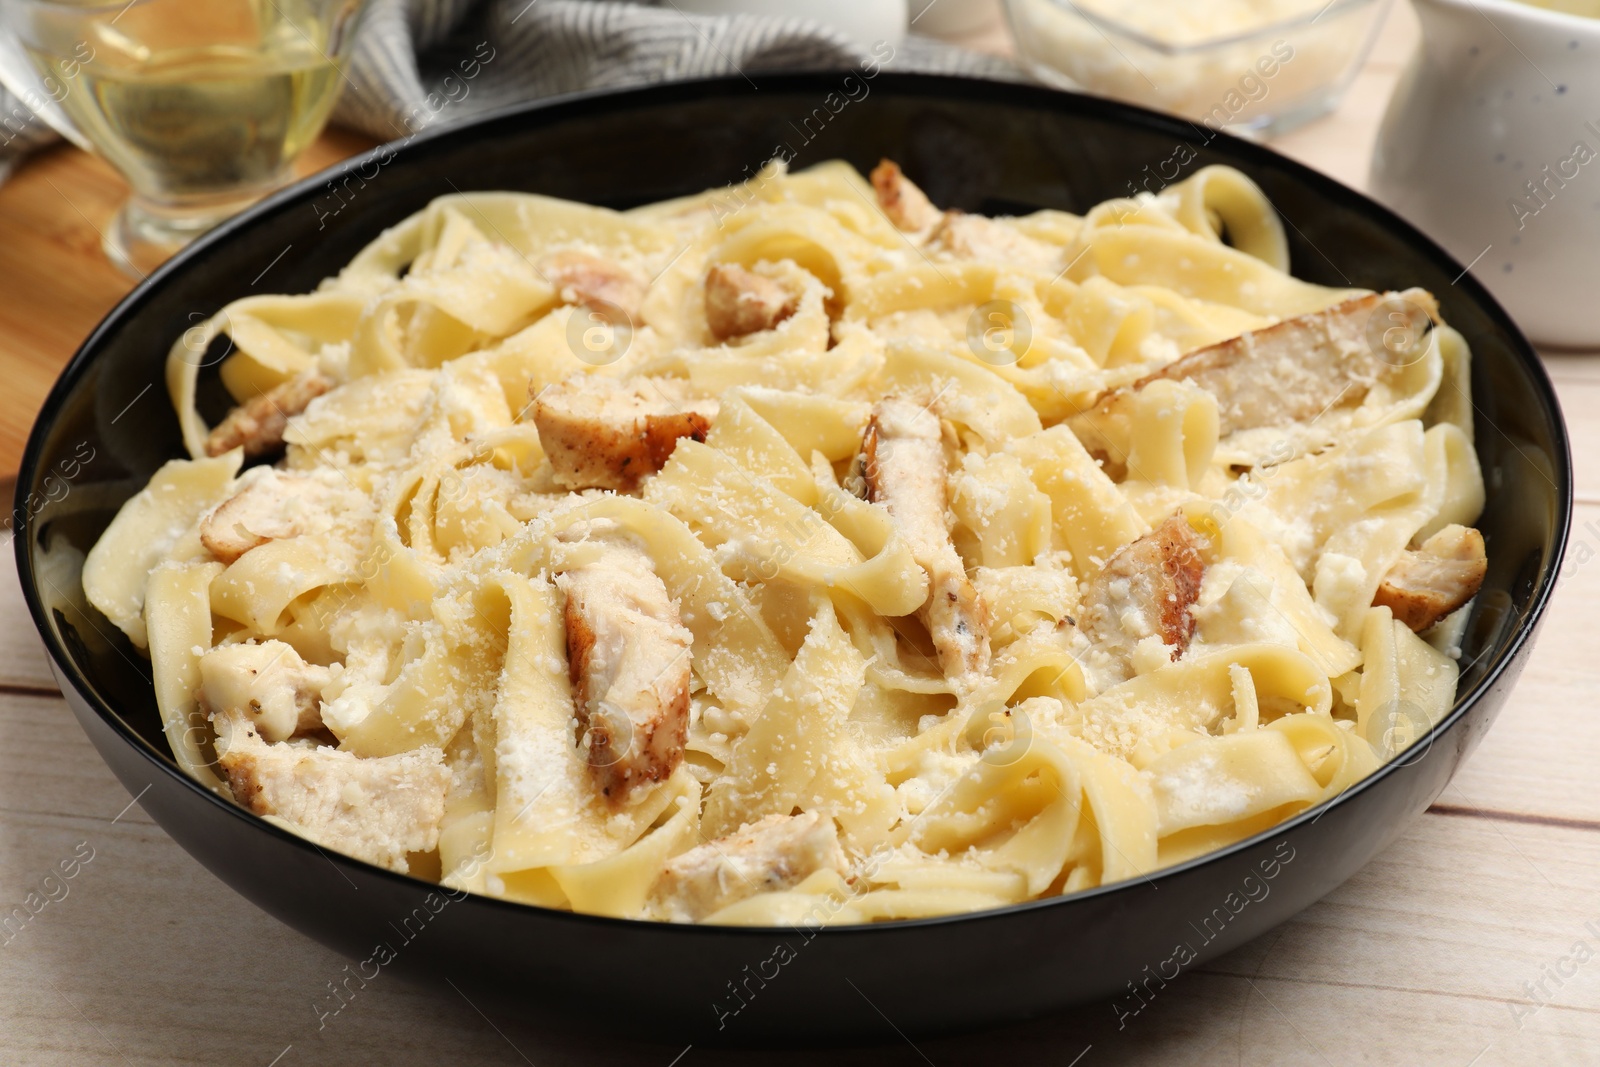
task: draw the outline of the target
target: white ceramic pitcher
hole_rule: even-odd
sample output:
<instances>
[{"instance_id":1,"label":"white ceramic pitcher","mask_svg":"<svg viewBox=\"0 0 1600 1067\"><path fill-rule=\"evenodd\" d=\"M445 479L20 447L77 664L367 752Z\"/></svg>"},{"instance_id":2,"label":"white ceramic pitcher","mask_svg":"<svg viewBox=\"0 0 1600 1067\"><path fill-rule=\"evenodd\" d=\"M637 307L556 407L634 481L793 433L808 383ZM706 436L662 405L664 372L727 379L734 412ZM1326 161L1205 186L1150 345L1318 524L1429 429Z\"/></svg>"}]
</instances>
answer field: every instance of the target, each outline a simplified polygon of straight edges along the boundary
<instances>
[{"instance_id":1,"label":"white ceramic pitcher","mask_svg":"<svg viewBox=\"0 0 1600 1067\"><path fill-rule=\"evenodd\" d=\"M1490 288L1534 341L1555 346L1600 347L1600 19L1546 10L1510 0L1413 0L1422 24L1422 42L1399 83L1379 133L1369 184L1374 194L1440 242ZM1555 0L1560 7L1600 9L1592 0Z\"/></svg>"}]
</instances>

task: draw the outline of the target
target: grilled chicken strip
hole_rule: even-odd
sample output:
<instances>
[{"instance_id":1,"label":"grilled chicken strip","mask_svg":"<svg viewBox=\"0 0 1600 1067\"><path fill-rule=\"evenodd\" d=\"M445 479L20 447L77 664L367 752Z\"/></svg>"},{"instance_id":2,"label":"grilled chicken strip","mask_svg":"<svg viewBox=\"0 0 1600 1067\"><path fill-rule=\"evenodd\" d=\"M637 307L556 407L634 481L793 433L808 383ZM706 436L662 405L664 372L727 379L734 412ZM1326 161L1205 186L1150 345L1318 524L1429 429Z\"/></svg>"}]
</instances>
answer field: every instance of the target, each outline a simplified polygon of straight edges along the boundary
<instances>
[{"instance_id":1,"label":"grilled chicken strip","mask_svg":"<svg viewBox=\"0 0 1600 1067\"><path fill-rule=\"evenodd\" d=\"M294 648L283 641L271 640L258 643L243 643L219 646L200 657L201 702L212 716L237 713L244 715L267 742L276 742L321 728L321 692L332 678L328 667L306 663Z\"/></svg>"},{"instance_id":2,"label":"grilled chicken strip","mask_svg":"<svg viewBox=\"0 0 1600 1067\"><path fill-rule=\"evenodd\" d=\"M676 607L646 552L623 537L599 536L588 539L601 550L595 559L558 575L555 582L566 596L564 613L569 666L577 716L587 749L588 763L603 795L619 804L640 784L665 780L682 761L688 726L692 634L681 622Z\"/></svg>"},{"instance_id":3,"label":"grilled chicken strip","mask_svg":"<svg viewBox=\"0 0 1600 1067\"><path fill-rule=\"evenodd\" d=\"M912 234L926 231L939 224L944 215L915 184L905 177L899 166L892 161L883 158L870 174L870 181L876 193L880 207L898 229Z\"/></svg>"},{"instance_id":4,"label":"grilled chicken strip","mask_svg":"<svg viewBox=\"0 0 1600 1067\"><path fill-rule=\"evenodd\" d=\"M283 539L326 528L331 495L326 486L312 478L263 467L248 473L240 490L205 517L199 526L199 536L206 548L222 563L231 564L250 550L272 540Z\"/></svg>"},{"instance_id":5,"label":"grilled chicken strip","mask_svg":"<svg viewBox=\"0 0 1600 1067\"><path fill-rule=\"evenodd\" d=\"M1102 396L1096 408L1108 412L1120 396L1162 378L1190 381L1213 394L1218 401L1221 435L1254 428L1283 426L1314 419L1336 404L1350 407L1360 403L1374 384L1399 369L1411 359L1405 352L1389 352L1383 348L1391 321L1410 342L1419 341L1423 324L1415 321L1419 307L1437 322L1437 305L1432 295L1419 288L1397 293L1370 294L1350 299L1324 310L1286 320L1195 351L1128 387Z\"/></svg>"},{"instance_id":6,"label":"grilled chicken strip","mask_svg":"<svg viewBox=\"0 0 1600 1067\"><path fill-rule=\"evenodd\" d=\"M818 870L830 869L843 873L847 869L833 820L809 812L796 815L774 814L747 825L736 832L690 850L669 861L653 889L648 910L661 918L679 922L696 922L736 902L762 893L791 889Z\"/></svg>"},{"instance_id":7,"label":"grilled chicken strip","mask_svg":"<svg viewBox=\"0 0 1600 1067\"><path fill-rule=\"evenodd\" d=\"M664 465L681 437L703 441L718 410L716 400L692 398L683 382L671 379L639 379L629 384L593 375L578 374L535 395L534 423L558 484L570 489L600 488L630 492Z\"/></svg>"},{"instance_id":8,"label":"grilled chicken strip","mask_svg":"<svg viewBox=\"0 0 1600 1067\"><path fill-rule=\"evenodd\" d=\"M330 747L317 747L298 742L267 743L244 713L227 709L216 715L218 763L238 803L258 815L281 817L318 844L401 873L408 872L407 854L436 848L450 774L439 749L431 747L381 758L364 758Z\"/></svg>"},{"instance_id":9,"label":"grilled chicken strip","mask_svg":"<svg viewBox=\"0 0 1600 1067\"><path fill-rule=\"evenodd\" d=\"M563 303L577 305L604 312L614 309L620 310L630 324L637 318L648 286L630 270L612 261L583 251L570 249L546 255L538 263L538 271L556 290Z\"/></svg>"},{"instance_id":10,"label":"grilled chicken strip","mask_svg":"<svg viewBox=\"0 0 1600 1067\"><path fill-rule=\"evenodd\" d=\"M1200 553L1203 543L1179 512L1146 535L1122 547L1088 583L1081 602L1080 628L1097 650L1108 654L1108 671L1120 681L1132 676L1133 651L1141 641L1156 635L1170 650L1170 660L1177 661L1188 646L1196 626L1190 610L1198 597L1205 569Z\"/></svg>"},{"instance_id":11,"label":"grilled chicken strip","mask_svg":"<svg viewBox=\"0 0 1600 1067\"><path fill-rule=\"evenodd\" d=\"M282 450L287 419L303 412L312 400L326 392L336 383L314 369L294 377L234 408L208 435L205 446L207 456L218 456L242 446L247 457L255 458Z\"/></svg>"},{"instance_id":12,"label":"grilled chicken strip","mask_svg":"<svg viewBox=\"0 0 1600 1067\"><path fill-rule=\"evenodd\" d=\"M1375 595L1373 605L1389 607L1394 618L1420 634L1467 603L1480 589L1487 570L1485 543L1479 530L1451 523L1424 541L1418 549L1408 551L1386 574Z\"/></svg>"},{"instance_id":13,"label":"grilled chicken strip","mask_svg":"<svg viewBox=\"0 0 1600 1067\"><path fill-rule=\"evenodd\" d=\"M953 545L946 522L947 472L939 418L927 407L905 399L889 397L875 405L862 444L862 473L869 500L884 506L930 581L930 596L922 611L946 678L966 680L987 670L990 659L988 610L968 578L963 561Z\"/></svg>"},{"instance_id":14,"label":"grilled chicken strip","mask_svg":"<svg viewBox=\"0 0 1600 1067\"><path fill-rule=\"evenodd\" d=\"M798 304L797 298L776 281L734 264L716 264L708 271L705 282L705 311L709 329L717 340L724 341L771 329L794 313Z\"/></svg>"}]
</instances>

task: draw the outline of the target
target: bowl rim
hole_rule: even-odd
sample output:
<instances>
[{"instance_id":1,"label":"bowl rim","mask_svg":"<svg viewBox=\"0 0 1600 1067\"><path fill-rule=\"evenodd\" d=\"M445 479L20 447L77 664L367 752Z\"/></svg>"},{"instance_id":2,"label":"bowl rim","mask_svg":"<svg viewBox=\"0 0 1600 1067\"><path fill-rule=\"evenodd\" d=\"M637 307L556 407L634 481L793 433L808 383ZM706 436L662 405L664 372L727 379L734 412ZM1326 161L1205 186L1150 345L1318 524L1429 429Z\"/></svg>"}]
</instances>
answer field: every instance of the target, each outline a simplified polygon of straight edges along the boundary
<instances>
[{"instance_id":1,"label":"bowl rim","mask_svg":"<svg viewBox=\"0 0 1600 1067\"><path fill-rule=\"evenodd\" d=\"M264 215L388 154L392 158L415 142L472 137L474 132L501 120L542 113L555 122L621 106L650 108L720 97L734 102L754 91L748 78L736 74L617 90L589 90L514 104L380 145L291 184L202 236L138 284L105 315L68 361L47 396L32 427L17 475L14 548L22 592L56 674L121 740L198 797L255 830L273 835L310 855L317 851L336 865L349 864L415 892L458 891L340 853L327 853L309 840L274 825L214 793L184 773L170 757L133 730L114 706L99 699L67 649L55 638L36 579L33 517L22 506L36 477L49 430L103 342L168 279ZM1510 356L1520 364L1554 429L1553 481L1557 496L1552 555L1499 659L1430 731L1411 745L1425 756L1499 681L1537 630L1559 576L1569 539L1573 504L1572 456L1566 424L1551 379L1531 343L1491 293L1442 247L1376 200L1259 143L1215 131L1202 139L1206 148L1220 138L1233 162L1279 169L1323 199L1379 219L1427 259L1461 274L1453 285L1508 333ZM997 922L1039 909L1074 905L1218 864L1311 823L1416 761L1392 759L1338 794L1239 841L1140 876L1061 895L968 912L880 922L807 927L809 933L833 938L882 936L949 923ZM873 81L894 96L969 100L1046 111L1063 111L1184 139L1199 130L1185 119L1119 101L1035 85L969 77L884 71ZM709 930L764 939L797 931L791 926L711 926L581 913L463 891L477 905L536 915L545 920L690 937ZM787 93L829 88L854 71L830 69L759 76L757 87Z\"/></svg>"}]
</instances>

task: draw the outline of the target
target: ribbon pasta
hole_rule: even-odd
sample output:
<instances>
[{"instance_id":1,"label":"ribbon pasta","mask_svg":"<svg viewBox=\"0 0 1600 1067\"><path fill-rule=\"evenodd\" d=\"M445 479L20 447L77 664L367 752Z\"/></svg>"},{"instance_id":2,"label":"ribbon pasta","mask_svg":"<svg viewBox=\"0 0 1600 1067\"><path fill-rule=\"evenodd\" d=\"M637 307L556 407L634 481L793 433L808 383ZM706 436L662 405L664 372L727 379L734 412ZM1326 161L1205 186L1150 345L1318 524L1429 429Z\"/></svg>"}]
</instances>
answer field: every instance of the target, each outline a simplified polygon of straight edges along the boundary
<instances>
[{"instance_id":1,"label":"ribbon pasta","mask_svg":"<svg viewBox=\"0 0 1600 1067\"><path fill-rule=\"evenodd\" d=\"M1248 177L1212 166L1158 195L1007 220L938 211L888 163L867 180L840 162L793 174L776 162L743 186L621 212L511 192L447 195L382 235L314 293L239 299L173 345L166 376L191 458L169 461L111 522L82 567L87 599L152 658L157 699L177 764L197 781L330 848L507 900L614 916L767 925L885 921L989 908L1138 877L1244 838L1340 793L1440 722L1455 701L1456 662L1416 629L1400 576L1409 562L1472 565L1432 545L1470 537L1485 494L1473 447L1466 343L1436 318L1391 366L1335 352L1357 370L1319 413L1238 399L1273 384L1274 364L1248 361L1269 336L1310 358L1338 332L1270 333L1353 313L1370 296L1293 279L1279 218ZM223 445L197 407L198 381L225 336L221 381L242 406ZM559 397L598 398L569 424L544 421ZM245 464L279 448L275 467ZM620 769L598 758L620 744Z\"/></svg>"}]
</instances>

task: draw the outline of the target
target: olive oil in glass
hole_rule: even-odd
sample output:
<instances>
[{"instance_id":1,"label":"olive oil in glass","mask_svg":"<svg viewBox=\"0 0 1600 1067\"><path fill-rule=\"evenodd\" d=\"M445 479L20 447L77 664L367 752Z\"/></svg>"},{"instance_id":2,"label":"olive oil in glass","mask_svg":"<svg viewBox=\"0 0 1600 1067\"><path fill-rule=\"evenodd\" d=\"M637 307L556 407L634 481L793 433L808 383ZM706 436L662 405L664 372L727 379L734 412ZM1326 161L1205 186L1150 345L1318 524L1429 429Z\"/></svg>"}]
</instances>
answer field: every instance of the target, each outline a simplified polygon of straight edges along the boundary
<instances>
[{"instance_id":1,"label":"olive oil in glass","mask_svg":"<svg viewBox=\"0 0 1600 1067\"><path fill-rule=\"evenodd\" d=\"M80 133L129 181L134 194L106 236L106 252L123 266L143 274L189 240L290 179L293 161L321 133L345 80L337 61L347 46L361 0L142 0L110 6L87 6L56 0L7 0L6 13L22 9L21 40L52 95Z\"/></svg>"}]
</instances>

